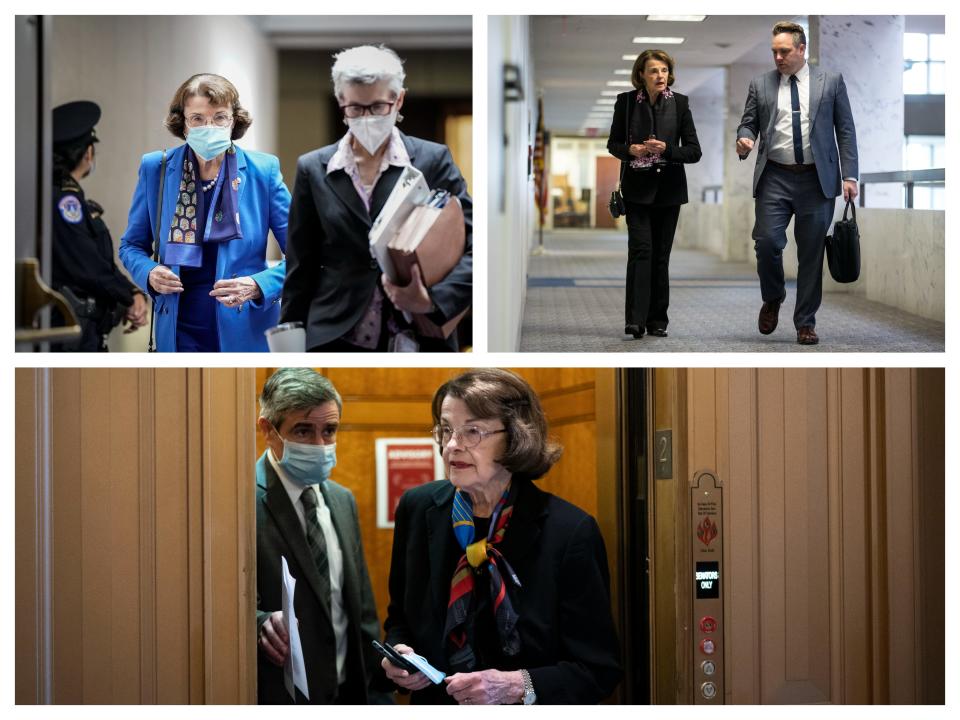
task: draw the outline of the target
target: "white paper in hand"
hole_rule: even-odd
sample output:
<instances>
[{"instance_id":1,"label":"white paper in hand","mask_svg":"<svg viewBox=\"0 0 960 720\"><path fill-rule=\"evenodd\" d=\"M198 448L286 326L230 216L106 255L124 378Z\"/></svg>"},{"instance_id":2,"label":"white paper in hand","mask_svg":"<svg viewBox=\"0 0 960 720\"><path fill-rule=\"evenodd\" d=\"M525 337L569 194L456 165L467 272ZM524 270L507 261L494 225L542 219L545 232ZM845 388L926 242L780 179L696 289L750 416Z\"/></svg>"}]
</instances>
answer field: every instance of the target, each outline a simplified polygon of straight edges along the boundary
<instances>
[{"instance_id":1,"label":"white paper in hand","mask_svg":"<svg viewBox=\"0 0 960 720\"><path fill-rule=\"evenodd\" d=\"M295 688L300 690L303 695L309 700L309 693L302 650L294 607L294 595L296 580L290 573L287 562L285 557L281 557L282 563L282 609L284 622L288 631L290 650L284 666L284 681L287 691L296 702Z\"/></svg>"}]
</instances>

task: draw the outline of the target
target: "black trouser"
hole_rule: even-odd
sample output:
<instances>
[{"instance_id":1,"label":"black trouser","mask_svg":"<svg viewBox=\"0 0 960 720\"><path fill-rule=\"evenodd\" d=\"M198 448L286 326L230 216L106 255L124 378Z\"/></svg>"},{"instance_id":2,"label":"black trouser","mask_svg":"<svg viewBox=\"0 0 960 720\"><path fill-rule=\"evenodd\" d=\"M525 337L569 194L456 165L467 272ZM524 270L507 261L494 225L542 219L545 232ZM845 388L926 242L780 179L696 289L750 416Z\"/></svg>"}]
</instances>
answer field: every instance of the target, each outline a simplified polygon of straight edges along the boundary
<instances>
[{"instance_id":1,"label":"black trouser","mask_svg":"<svg viewBox=\"0 0 960 720\"><path fill-rule=\"evenodd\" d=\"M636 325L641 328L666 330L668 323L667 311L669 302L669 260L680 209L680 205L660 206L633 203L626 201L626 219L628 230L628 256L626 280L625 325Z\"/></svg>"},{"instance_id":2,"label":"black trouser","mask_svg":"<svg viewBox=\"0 0 960 720\"><path fill-rule=\"evenodd\" d=\"M102 314L92 317L77 316L77 321L81 328L82 333L80 339L64 343L51 343L50 348L51 352L108 352L105 342L105 337L113 327L105 328L105 324L109 324L112 320ZM57 309L52 309L51 314L51 327L62 327L66 325L66 321Z\"/></svg>"}]
</instances>

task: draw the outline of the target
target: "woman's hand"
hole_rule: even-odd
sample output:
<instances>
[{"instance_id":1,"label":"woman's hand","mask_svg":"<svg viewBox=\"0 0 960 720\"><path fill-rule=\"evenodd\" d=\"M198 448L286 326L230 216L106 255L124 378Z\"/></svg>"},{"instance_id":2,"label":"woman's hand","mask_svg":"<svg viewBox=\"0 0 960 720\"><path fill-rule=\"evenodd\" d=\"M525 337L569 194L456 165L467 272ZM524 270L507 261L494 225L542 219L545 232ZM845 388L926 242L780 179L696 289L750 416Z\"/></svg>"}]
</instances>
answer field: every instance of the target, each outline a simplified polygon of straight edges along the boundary
<instances>
[{"instance_id":1,"label":"woman's hand","mask_svg":"<svg viewBox=\"0 0 960 720\"><path fill-rule=\"evenodd\" d=\"M148 279L149 284L158 294L164 294L181 293L184 289L179 277L167 267L163 265L158 265L149 272Z\"/></svg>"},{"instance_id":2,"label":"woman's hand","mask_svg":"<svg viewBox=\"0 0 960 720\"><path fill-rule=\"evenodd\" d=\"M135 292L133 298L133 303L127 310L123 320L130 326L124 330L124 334L128 334L133 332L147 323L147 306L144 295L139 292Z\"/></svg>"},{"instance_id":3,"label":"woman's hand","mask_svg":"<svg viewBox=\"0 0 960 720\"><path fill-rule=\"evenodd\" d=\"M213 288L209 295L215 297L217 301L229 307L241 307L245 302L258 299L263 296L259 286L253 278L245 276L240 278L218 280L214 283Z\"/></svg>"},{"instance_id":4,"label":"woman's hand","mask_svg":"<svg viewBox=\"0 0 960 720\"><path fill-rule=\"evenodd\" d=\"M408 690L419 690L423 689L432 683L423 673L419 672L412 674L390 662L386 657L381 660L381 666L384 670L387 677L397 685ZM396 644L393 648L403 655L412 653L413 649L403 644Z\"/></svg>"},{"instance_id":5,"label":"woman's hand","mask_svg":"<svg viewBox=\"0 0 960 720\"><path fill-rule=\"evenodd\" d=\"M631 144L629 147L629 153L633 156L639 158L646 156L648 152L644 144Z\"/></svg>"},{"instance_id":6,"label":"woman's hand","mask_svg":"<svg viewBox=\"0 0 960 720\"><path fill-rule=\"evenodd\" d=\"M524 685L521 671L502 671L491 669L470 673L458 673L444 678L447 685L446 692L460 704L486 705L503 704L516 704L522 700L524 693Z\"/></svg>"},{"instance_id":7,"label":"woman's hand","mask_svg":"<svg viewBox=\"0 0 960 720\"><path fill-rule=\"evenodd\" d=\"M385 274L382 275L381 281L385 292L394 306L401 310L417 314L423 314L431 312L433 308L433 303L422 280L419 265L414 265L412 269L412 275L410 283L404 287L393 284Z\"/></svg>"},{"instance_id":8,"label":"woman's hand","mask_svg":"<svg viewBox=\"0 0 960 720\"><path fill-rule=\"evenodd\" d=\"M647 154L654 155L661 155L666 150L666 144L664 141L652 139L648 139L644 144Z\"/></svg>"}]
</instances>

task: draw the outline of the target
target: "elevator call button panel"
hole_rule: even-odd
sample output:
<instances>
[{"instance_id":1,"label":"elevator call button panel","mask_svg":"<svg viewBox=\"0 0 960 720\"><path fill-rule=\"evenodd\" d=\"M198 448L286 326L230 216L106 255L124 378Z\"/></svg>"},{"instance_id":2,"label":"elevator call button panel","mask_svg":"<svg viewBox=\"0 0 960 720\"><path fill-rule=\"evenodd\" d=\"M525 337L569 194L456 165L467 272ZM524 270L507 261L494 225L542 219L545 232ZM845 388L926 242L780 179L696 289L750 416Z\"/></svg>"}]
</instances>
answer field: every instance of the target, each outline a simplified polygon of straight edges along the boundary
<instances>
[{"instance_id":1,"label":"elevator call button panel","mask_svg":"<svg viewBox=\"0 0 960 720\"><path fill-rule=\"evenodd\" d=\"M693 644L692 661L694 700L695 704L723 704L724 663L723 592L724 584L723 565L723 485L715 472L702 471L695 474L690 483L690 515L691 542L690 575L693 616L691 624Z\"/></svg>"}]
</instances>

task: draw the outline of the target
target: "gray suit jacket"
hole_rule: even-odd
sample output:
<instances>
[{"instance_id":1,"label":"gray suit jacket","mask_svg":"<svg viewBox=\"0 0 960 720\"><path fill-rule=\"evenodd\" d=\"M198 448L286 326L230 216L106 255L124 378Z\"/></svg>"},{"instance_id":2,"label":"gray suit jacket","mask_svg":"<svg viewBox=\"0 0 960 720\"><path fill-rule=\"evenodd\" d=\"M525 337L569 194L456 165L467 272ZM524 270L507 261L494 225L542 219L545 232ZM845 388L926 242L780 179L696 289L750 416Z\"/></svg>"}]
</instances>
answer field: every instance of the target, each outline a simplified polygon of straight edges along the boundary
<instances>
[{"instance_id":1,"label":"gray suit jacket","mask_svg":"<svg viewBox=\"0 0 960 720\"><path fill-rule=\"evenodd\" d=\"M826 198L838 197L842 192L842 178L859 178L855 125L842 75L810 66L809 88L810 92L808 109L810 122L810 142L821 187ZM757 157L753 181L753 196L757 197L757 188L767 161L766 147L774 131L780 79L780 72L776 69L755 78L751 81L742 118L737 131L737 138L748 138L760 142L756 145Z\"/></svg>"},{"instance_id":2,"label":"gray suit jacket","mask_svg":"<svg viewBox=\"0 0 960 720\"><path fill-rule=\"evenodd\" d=\"M256 464L257 574L257 631L270 613L281 609L281 556L286 558L291 573L297 581L294 603L305 661L311 703L330 703L338 699L338 680L335 659L335 643L328 599L321 599L319 576L297 514L282 483L264 453ZM342 594L348 622L347 678L344 689L348 696L339 698L354 703L391 702L387 696L370 690L370 679L380 671L379 658L371 646L372 640L380 638L375 603L363 554L356 502L349 490L329 480L320 486L342 548L344 572ZM292 703L284 686L282 668L272 665L258 649L258 703ZM298 703L305 701L298 692Z\"/></svg>"}]
</instances>

